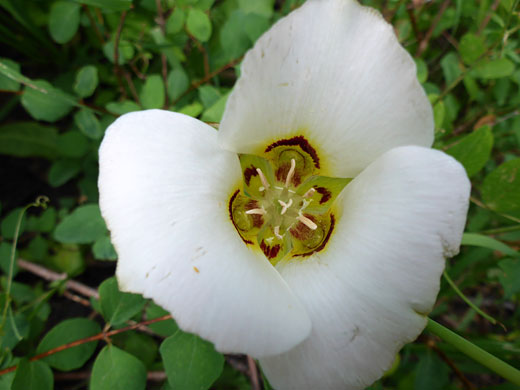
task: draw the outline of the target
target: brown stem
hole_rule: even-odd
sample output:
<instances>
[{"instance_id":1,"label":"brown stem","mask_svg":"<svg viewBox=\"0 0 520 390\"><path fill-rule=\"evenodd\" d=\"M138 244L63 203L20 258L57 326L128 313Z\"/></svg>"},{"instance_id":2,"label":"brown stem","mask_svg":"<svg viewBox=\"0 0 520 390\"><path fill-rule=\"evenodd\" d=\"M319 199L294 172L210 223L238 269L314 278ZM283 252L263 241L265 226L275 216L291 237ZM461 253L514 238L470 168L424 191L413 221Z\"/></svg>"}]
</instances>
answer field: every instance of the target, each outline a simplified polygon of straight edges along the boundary
<instances>
[{"instance_id":1,"label":"brown stem","mask_svg":"<svg viewBox=\"0 0 520 390\"><path fill-rule=\"evenodd\" d=\"M123 71L123 75L131 92L135 102L140 106L142 107L137 91L131 77L129 73L125 71Z\"/></svg>"},{"instance_id":2,"label":"brown stem","mask_svg":"<svg viewBox=\"0 0 520 390\"><path fill-rule=\"evenodd\" d=\"M46 280L51 281L58 281L63 280L67 278L67 274L63 273L61 274L57 273L39 265L22 259L18 259L17 262L19 268L32 273ZM79 282L73 280L69 280L65 283L65 287L69 290L74 291L83 295L87 297L92 297L99 300L99 295L97 290L87 286Z\"/></svg>"},{"instance_id":3,"label":"brown stem","mask_svg":"<svg viewBox=\"0 0 520 390\"><path fill-rule=\"evenodd\" d=\"M121 15L119 24L116 33L114 44L114 72L116 75L119 87L120 92L123 96L123 98L126 98L126 90L124 87L121 75L122 71L119 62L119 44L122 30L125 20L128 11L124 10Z\"/></svg>"},{"instance_id":4,"label":"brown stem","mask_svg":"<svg viewBox=\"0 0 520 390\"><path fill-rule=\"evenodd\" d=\"M255 361L252 357L248 355L247 358L249 375L251 380L251 389L254 390L261 390L260 382L258 372Z\"/></svg>"},{"instance_id":5,"label":"brown stem","mask_svg":"<svg viewBox=\"0 0 520 390\"><path fill-rule=\"evenodd\" d=\"M480 35L489 22L493 13L495 12L500 2L500 0L495 0L489 10L486 16L483 20L477 32L477 35Z\"/></svg>"},{"instance_id":6,"label":"brown stem","mask_svg":"<svg viewBox=\"0 0 520 390\"><path fill-rule=\"evenodd\" d=\"M163 108L167 109L169 105L168 85L167 80L168 71L167 64L167 59L165 54L161 52L162 75L165 93L165 102ZM164 37L166 34L166 23L162 7L161 0L156 0L157 14L158 12L157 22L160 28Z\"/></svg>"},{"instance_id":7,"label":"brown stem","mask_svg":"<svg viewBox=\"0 0 520 390\"><path fill-rule=\"evenodd\" d=\"M417 40L417 41L421 41L421 34L418 28L418 27L415 14L415 7L413 3L411 3L406 7L407 11L412 27L415 36Z\"/></svg>"},{"instance_id":8,"label":"brown stem","mask_svg":"<svg viewBox=\"0 0 520 390\"><path fill-rule=\"evenodd\" d=\"M89 19L90 23L94 30L101 44L102 44L106 43L101 32L87 5L83 4L83 8L88 19Z\"/></svg>"},{"instance_id":9,"label":"brown stem","mask_svg":"<svg viewBox=\"0 0 520 390\"><path fill-rule=\"evenodd\" d=\"M34 356L28 360L32 361L36 361L42 359L46 357L65 350L71 348L87 343L95 341L103 340L107 340L109 337L132 330L139 329L139 327L144 326L158 322L167 320L172 319L172 315L164 315L164 316L149 320L140 322L123 328L110 331L105 331L98 334L59 346L50 350ZM16 370L17 366L12 366L7 368L0 371L0 376Z\"/></svg>"},{"instance_id":10,"label":"brown stem","mask_svg":"<svg viewBox=\"0 0 520 390\"><path fill-rule=\"evenodd\" d=\"M445 0L441 6L438 12L435 17L433 22L424 37L420 42L415 57L420 57L427 48L434 31L440 21L442 16L446 10L449 5L451 0Z\"/></svg>"}]
</instances>

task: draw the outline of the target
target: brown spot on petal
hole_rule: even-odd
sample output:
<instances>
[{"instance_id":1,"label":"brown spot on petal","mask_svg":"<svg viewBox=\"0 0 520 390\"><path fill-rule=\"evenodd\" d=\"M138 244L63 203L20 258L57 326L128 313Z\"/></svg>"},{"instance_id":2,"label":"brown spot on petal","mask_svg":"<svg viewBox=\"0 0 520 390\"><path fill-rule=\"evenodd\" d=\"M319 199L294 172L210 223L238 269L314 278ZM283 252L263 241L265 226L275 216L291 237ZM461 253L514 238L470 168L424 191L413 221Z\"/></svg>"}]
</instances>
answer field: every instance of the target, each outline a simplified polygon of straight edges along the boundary
<instances>
[{"instance_id":1,"label":"brown spot on petal","mask_svg":"<svg viewBox=\"0 0 520 390\"><path fill-rule=\"evenodd\" d=\"M332 196L331 192L327 189L323 187L314 187L316 191L320 194L321 194L321 198L319 202L321 204L325 203L329 200L330 200Z\"/></svg>"},{"instance_id":2,"label":"brown spot on petal","mask_svg":"<svg viewBox=\"0 0 520 390\"><path fill-rule=\"evenodd\" d=\"M263 223L264 223L263 216L258 214L251 214L250 216L253 222L253 226L254 228L258 228L262 227ZM257 208L259 208L258 202L254 200L250 200L246 205L245 209L249 210Z\"/></svg>"},{"instance_id":3,"label":"brown spot on petal","mask_svg":"<svg viewBox=\"0 0 520 390\"><path fill-rule=\"evenodd\" d=\"M305 152L310 155L316 168L319 169L320 167L319 158L317 152L303 136L298 136L288 139L283 139L275 142L269 145L265 150L266 153L279 146L298 146Z\"/></svg>"},{"instance_id":4,"label":"brown spot on petal","mask_svg":"<svg viewBox=\"0 0 520 390\"><path fill-rule=\"evenodd\" d=\"M291 164L287 163L286 164L282 164L277 170L276 172L276 176L277 180L281 182L285 182L287 176L290 170L290 165ZM296 187L300 185L301 183L301 177L300 170L296 169L293 176L292 180L292 184Z\"/></svg>"},{"instance_id":5,"label":"brown spot on petal","mask_svg":"<svg viewBox=\"0 0 520 390\"><path fill-rule=\"evenodd\" d=\"M249 186L251 178L251 177L256 176L258 176L258 173L256 169L252 164L251 166L245 169L243 173L244 177L244 181L247 186Z\"/></svg>"},{"instance_id":6,"label":"brown spot on petal","mask_svg":"<svg viewBox=\"0 0 520 390\"><path fill-rule=\"evenodd\" d=\"M199 269L195 266L193 266L193 268L196 273L200 273Z\"/></svg>"}]
</instances>

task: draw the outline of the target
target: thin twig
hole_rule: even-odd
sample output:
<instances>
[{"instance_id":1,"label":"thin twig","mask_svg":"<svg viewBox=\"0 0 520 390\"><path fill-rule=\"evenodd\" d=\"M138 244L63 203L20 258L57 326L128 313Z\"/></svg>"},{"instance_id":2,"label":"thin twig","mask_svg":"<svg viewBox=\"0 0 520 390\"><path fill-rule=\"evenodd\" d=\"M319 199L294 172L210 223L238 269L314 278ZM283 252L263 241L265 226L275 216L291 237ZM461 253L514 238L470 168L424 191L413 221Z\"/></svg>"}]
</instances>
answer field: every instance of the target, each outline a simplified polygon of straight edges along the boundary
<instances>
[{"instance_id":1,"label":"thin twig","mask_svg":"<svg viewBox=\"0 0 520 390\"><path fill-rule=\"evenodd\" d=\"M89 19L90 23L94 30L97 36L101 43L101 44L105 44L105 41L101 32L87 5L83 4L83 8L88 19Z\"/></svg>"},{"instance_id":2,"label":"thin twig","mask_svg":"<svg viewBox=\"0 0 520 390\"><path fill-rule=\"evenodd\" d=\"M138 95L137 91L130 75L128 72L124 71L123 74L124 77L131 92L135 102L140 106L142 107L142 105Z\"/></svg>"},{"instance_id":3,"label":"thin twig","mask_svg":"<svg viewBox=\"0 0 520 390\"><path fill-rule=\"evenodd\" d=\"M72 372L54 373L54 381L76 381L85 380L89 379L91 375L91 371L81 371L77 372ZM161 382L167 379L166 373L162 371L148 371L147 374L147 381L157 382Z\"/></svg>"},{"instance_id":4,"label":"thin twig","mask_svg":"<svg viewBox=\"0 0 520 390\"><path fill-rule=\"evenodd\" d=\"M261 390L260 382L258 372L255 361L252 357L248 355L247 358L249 375L251 380L251 389L254 390Z\"/></svg>"},{"instance_id":5,"label":"thin twig","mask_svg":"<svg viewBox=\"0 0 520 390\"><path fill-rule=\"evenodd\" d=\"M51 281L57 281L64 280L68 277L66 273L61 274L50 270L37 264L22 259L18 259L17 262L19 268L32 273L46 280ZM69 280L65 283L65 287L70 290L81 294L87 297L92 297L99 300L99 295L97 290L87 286L79 282L73 280Z\"/></svg>"},{"instance_id":6,"label":"thin twig","mask_svg":"<svg viewBox=\"0 0 520 390\"><path fill-rule=\"evenodd\" d=\"M476 35L480 35L489 22L493 13L495 12L500 2L500 0L495 0L491 6L486 16L483 20L478 30Z\"/></svg>"},{"instance_id":7,"label":"thin twig","mask_svg":"<svg viewBox=\"0 0 520 390\"><path fill-rule=\"evenodd\" d=\"M168 109L169 103L168 85L167 78L168 74L167 61L166 55L163 53L161 53L162 75L165 93L165 98L164 109ZM157 22L160 28L164 37L166 34L166 23L164 15L162 8L161 0L156 0L157 15Z\"/></svg>"},{"instance_id":8,"label":"thin twig","mask_svg":"<svg viewBox=\"0 0 520 390\"><path fill-rule=\"evenodd\" d=\"M138 329L142 326L144 326L158 322L167 320L172 319L172 315L164 315L164 316L149 320L134 324L123 328L110 331L101 332L95 335L62 345L37 355L29 359L31 361L36 361L59 352L84 344L95 341L104 340L108 340L112 336L132 330ZM0 376L16 370L17 366L12 366L7 368L0 371Z\"/></svg>"},{"instance_id":9,"label":"thin twig","mask_svg":"<svg viewBox=\"0 0 520 390\"><path fill-rule=\"evenodd\" d=\"M434 31L440 21L442 16L446 10L451 0L445 0L441 6L432 23L429 29L422 40L420 41L417 52L416 51L415 57L419 58L427 48Z\"/></svg>"},{"instance_id":10,"label":"thin twig","mask_svg":"<svg viewBox=\"0 0 520 390\"><path fill-rule=\"evenodd\" d=\"M418 27L415 14L415 7L413 3L411 3L406 7L415 37L416 37L417 41L421 41L421 34L418 28Z\"/></svg>"},{"instance_id":11,"label":"thin twig","mask_svg":"<svg viewBox=\"0 0 520 390\"><path fill-rule=\"evenodd\" d=\"M122 30L125 20L128 11L124 10L121 15L119 24L116 32L114 44L114 72L116 75L118 81L119 89L124 98L126 98L126 90L124 87L123 82L121 76L122 71L119 62L119 44Z\"/></svg>"}]
</instances>

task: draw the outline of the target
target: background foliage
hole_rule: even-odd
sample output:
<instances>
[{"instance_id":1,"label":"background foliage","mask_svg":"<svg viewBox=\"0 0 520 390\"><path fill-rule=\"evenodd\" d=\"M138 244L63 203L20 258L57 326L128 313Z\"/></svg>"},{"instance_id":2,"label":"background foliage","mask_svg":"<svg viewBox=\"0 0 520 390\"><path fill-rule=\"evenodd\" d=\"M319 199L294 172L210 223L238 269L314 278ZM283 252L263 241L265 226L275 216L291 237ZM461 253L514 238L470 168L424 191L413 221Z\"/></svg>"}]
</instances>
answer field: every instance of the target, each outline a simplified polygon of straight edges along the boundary
<instances>
[{"instance_id":1,"label":"background foliage","mask_svg":"<svg viewBox=\"0 0 520 390\"><path fill-rule=\"evenodd\" d=\"M0 0L0 187L0 241L1 293L0 369L17 368L0 376L0 389L203 389L248 389L262 386L250 358L220 355L209 342L181 331L162 309L139 296L120 292L113 276L116 255L97 204L97 150L106 127L123 113L142 109L167 108L211 122L219 122L228 94L236 79L243 54L270 25L303 2L295 0ZM375 6L394 27L400 41L416 59L418 76L435 109L436 145L463 163L473 183L472 202L461 254L449 261L440 296L432 317L516 367L520 367L520 251L520 32L518 0L413 0L363 0L364 4ZM513 385L492 374L426 331L415 343L404 347L390 373L370 389L430 390L441 389L514 389ZM47 208L31 207L21 221L12 283L10 276L10 260L21 210L41 195L51 198ZM71 347L62 345L88 338L94 341ZM58 346L59 353L47 354Z\"/></svg>"}]
</instances>

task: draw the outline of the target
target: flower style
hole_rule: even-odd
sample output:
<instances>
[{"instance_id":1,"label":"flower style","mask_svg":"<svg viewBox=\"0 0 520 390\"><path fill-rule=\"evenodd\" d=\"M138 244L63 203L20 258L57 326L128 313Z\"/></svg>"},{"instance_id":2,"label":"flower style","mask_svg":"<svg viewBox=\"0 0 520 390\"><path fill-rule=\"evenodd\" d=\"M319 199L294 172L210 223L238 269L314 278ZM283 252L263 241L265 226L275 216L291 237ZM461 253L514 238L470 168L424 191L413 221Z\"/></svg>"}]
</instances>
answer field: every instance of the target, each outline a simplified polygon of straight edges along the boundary
<instances>
[{"instance_id":1,"label":"flower style","mask_svg":"<svg viewBox=\"0 0 520 390\"><path fill-rule=\"evenodd\" d=\"M390 367L399 349L422 331L437 294L445 258L458 252L467 211L470 185L462 166L449 156L429 148L433 141L433 119L430 105L416 77L414 61L399 44L392 29L377 12L350 0L311 0L275 24L244 57L239 80L229 98L219 131L193 118L167 111L153 110L124 115L110 126L100 149L100 206L119 256L117 275L122 290L144 294L171 312L181 328L211 341L220 352L249 354L258 359L275 389L360 389L378 379Z\"/></svg>"}]
</instances>

